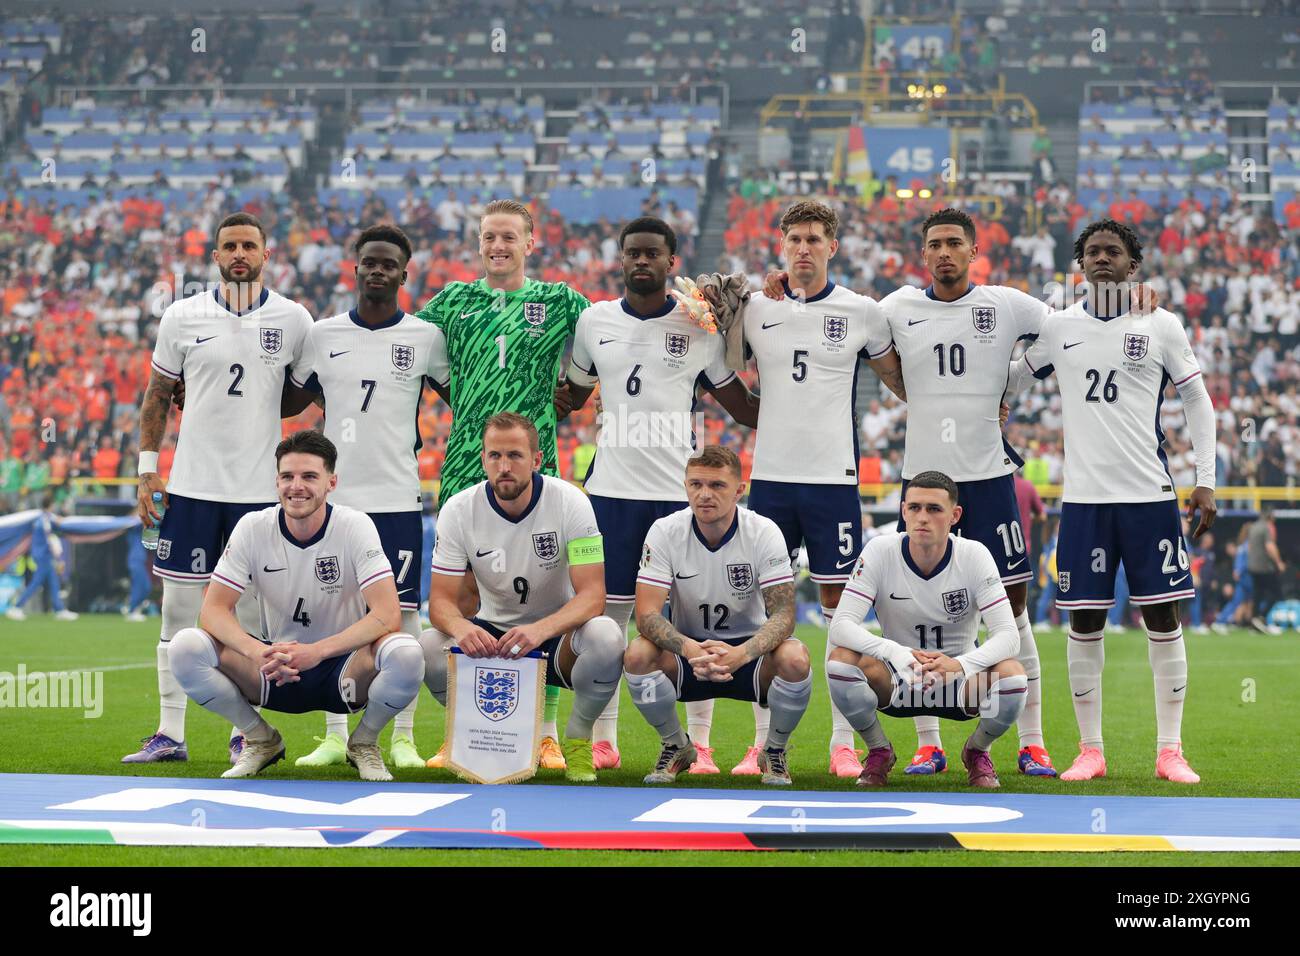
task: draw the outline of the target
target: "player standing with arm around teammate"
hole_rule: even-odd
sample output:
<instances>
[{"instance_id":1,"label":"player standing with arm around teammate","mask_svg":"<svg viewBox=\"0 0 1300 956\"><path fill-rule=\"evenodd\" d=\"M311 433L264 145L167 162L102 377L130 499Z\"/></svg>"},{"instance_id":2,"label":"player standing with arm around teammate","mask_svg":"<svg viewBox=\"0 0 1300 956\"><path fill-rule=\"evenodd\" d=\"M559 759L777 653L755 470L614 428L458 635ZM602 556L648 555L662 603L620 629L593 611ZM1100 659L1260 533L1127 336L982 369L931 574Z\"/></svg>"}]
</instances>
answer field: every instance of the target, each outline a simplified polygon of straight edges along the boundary
<instances>
[{"instance_id":1,"label":"player standing with arm around teammate","mask_svg":"<svg viewBox=\"0 0 1300 956\"><path fill-rule=\"evenodd\" d=\"M169 644L170 666L185 693L205 708L231 721L243 734L246 742L235 765L221 776L231 778L250 777L285 756L283 737L254 709L255 705L289 714L321 710L345 714L365 710L346 747L346 758L366 781L391 781L377 744L379 733L417 694L425 663L417 640L396 630L401 618L393 572L372 521L363 513L326 501L337 483L335 446L317 431L303 430L282 441L276 449L279 505L242 517L213 573L214 581L206 593L198 627L182 629ZM269 644L247 634L233 612L240 595L249 585L256 586Z\"/></svg>"},{"instance_id":2,"label":"player standing with arm around teammate","mask_svg":"<svg viewBox=\"0 0 1300 956\"><path fill-rule=\"evenodd\" d=\"M666 290L667 278L676 267L677 236L664 220L646 216L626 223L619 235L625 294L622 299L590 305L579 317L566 384L572 410L583 407L599 381L603 382L598 450L584 483L606 541L607 612L625 633L632 614L642 544L653 522L688 506L681 475L694 446L693 415L698 389L708 390L737 422L752 428L757 424L758 399L726 365L722 335L710 334L691 321ZM611 769L621 766L617 745L618 694L595 725L595 769ZM718 773L706 741L695 741L699 757L691 773ZM702 703L711 715L712 700Z\"/></svg>"},{"instance_id":3,"label":"player standing with arm around teammate","mask_svg":"<svg viewBox=\"0 0 1300 956\"><path fill-rule=\"evenodd\" d=\"M567 481L538 473L542 458L535 426L523 416L507 412L490 417L484 426L482 462L489 479L453 496L440 511L429 602L430 628L420 637L426 661L425 680L431 692L447 683L447 654L454 642L467 656L515 659L539 649L547 655L546 684L571 689L575 694L563 744L566 778L576 782L595 782L591 739L594 723L618 688L625 639L614 621L603 615L605 604L603 547L595 516L585 494ZM463 577L473 572L483 601L478 615L466 618L457 604Z\"/></svg>"},{"instance_id":4,"label":"player standing with arm around teammate","mask_svg":"<svg viewBox=\"0 0 1300 956\"><path fill-rule=\"evenodd\" d=\"M156 653L161 712L158 730L138 752L123 757L123 763L187 760L184 725L186 697L170 671L168 645L178 631L195 625L212 568L241 517L271 506L277 494L273 454L281 437L282 400L289 370L298 361L312 321L305 308L262 286L261 273L268 256L264 229L253 215L237 212L224 218L216 230L212 256L222 278L218 289L176 301L162 315L153 355L151 375L140 413L138 512L146 529L160 520L151 495L165 493L154 573L163 579L161 634ZM157 472L158 455L174 393L183 377L187 393L173 467L166 486ZM250 598L239 605L251 628L256 608ZM231 742L232 763L242 742L235 736Z\"/></svg>"},{"instance_id":5,"label":"player standing with arm around teammate","mask_svg":"<svg viewBox=\"0 0 1300 956\"><path fill-rule=\"evenodd\" d=\"M377 529L394 574L401 608L401 631L419 640L420 560L423 550L422 500L416 456L420 443L418 421L421 398L426 380L445 396L449 372L445 339L440 328L401 311L396 302L412 252L408 237L396 226L376 225L362 231L355 244L358 302L354 310L315 322L293 377L294 384L323 396L326 435L337 447L339 484L333 501L368 514ZM340 765L346 761L347 714L333 713L326 717L326 735L315 751L296 760L298 766ZM414 743L415 697L408 708L396 717L391 745L391 762L401 770L426 766Z\"/></svg>"},{"instance_id":6,"label":"player standing with arm around teammate","mask_svg":"<svg viewBox=\"0 0 1300 956\"><path fill-rule=\"evenodd\" d=\"M886 385L906 402L903 379L884 313L876 302L828 281L828 263L837 251L838 217L829 206L811 200L793 204L781 218L782 254L788 278L782 302L753 296L744 317L745 340L757 363L762 394L748 507L774 521L783 534L792 561L802 543L806 545L812 579L818 584L824 620L829 624L862 542L862 527L858 480L858 430L854 408L860 356L865 359ZM862 770L853 749L853 730L832 704L833 734L830 743L830 773L840 776L857 776Z\"/></svg>"},{"instance_id":7,"label":"player standing with arm around teammate","mask_svg":"<svg viewBox=\"0 0 1300 956\"><path fill-rule=\"evenodd\" d=\"M645 540L636 593L638 636L628 648L623 662L632 700L663 741L660 756L646 783L670 783L695 760L695 748L679 724L676 702L725 697L765 704L771 711L770 729L758 761L764 785L791 785L786 753L790 736L808 707L813 682L807 648L793 636L795 604L793 578L783 535L771 520L737 505L744 489L739 458L730 449L709 445L687 462L685 482L690 507L656 521ZM662 612L665 601L671 601L671 624Z\"/></svg>"},{"instance_id":8,"label":"player standing with arm around teammate","mask_svg":"<svg viewBox=\"0 0 1300 956\"><path fill-rule=\"evenodd\" d=\"M1030 685L1019 723L1019 771L1034 776L1056 776L1042 733L1040 663L1026 605L1033 566L1029 543L1021 524L1013 474L1024 462L1003 438L998 414L1006 383L1005 369L1019 340L1036 338L1050 311L1046 304L1014 288L969 283L969 264L978 253L975 224L965 212L945 208L930 215L921 227L923 260L933 282L926 289L904 286L881 301L902 366L908 396L906 438L902 472L904 497L909 479L924 471L939 470L956 481L961 514L954 533L984 543L998 565L1020 636L1019 655ZM918 751L905 771L911 775L944 772L946 764L937 718L917 718Z\"/></svg>"},{"instance_id":9,"label":"player standing with arm around teammate","mask_svg":"<svg viewBox=\"0 0 1300 956\"><path fill-rule=\"evenodd\" d=\"M535 245L532 217L526 206L513 199L488 202L480 222L479 249L485 276L471 283L450 282L416 315L440 328L446 338L451 370L450 394L453 420L440 477L440 506L460 491L483 482L485 476L481 460L483 425L490 416L504 411L519 413L536 425L543 456L540 473L558 478L555 399L561 359L581 313L591 302L566 284L537 281L525 276L525 264ZM548 770L565 768L556 739L557 688L547 687L540 765ZM464 614L475 613L474 575L467 575L461 601ZM446 743L429 762L430 767L446 766Z\"/></svg>"},{"instance_id":10,"label":"player standing with arm around teammate","mask_svg":"<svg viewBox=\"0 0 1300 956\"><path fill-rule=\"evenodd\" d=\"M914 475L903 503L906 534L877 536L864 547L832 622L827 676L833 698L869 747L859 786L882 787L897 759L876 714L902 717L929 716L958 720L981 719L960 754L972 787L995 788L1000 786L989 752L992 743L1009 730L1023 709L1028 681L1016 656L1019 638L997 564L983 543L951 534L961 515L956 484L946 475L932 470ZM861 624L874 605L883 635L874 635ZM985 642L976 648L976 636L981 619L988 630Z\"/></svg>"},{"instance_id":11,"label":"player standing with arm around teammate","mask_svg":"<svg viewBox=\"0 0 1300 956\"><path fill-rule=\"evenodd\" d=\"M1215 422L1212 404L1186 333L1177 317L1161 308L1143 316L1131 310L1131 281L1142 260L1141 242L1127 225L1107 219L1088 224L1075 242L1075 256L1088 280L1085 300L1050 316L1037 340L1011 370L1010 392L1020 390L1031 376L1042 379L1054 372L1063 401L1064 487L1057 553L1058 607L1069 611L1068 659L1071 690L1081 736L1080 754L1060 779L1074 781L1106 776L1101 725L1103 638L1108 609L1113 606L1116 570L1122 561L1131 591L1130 601L1142 609L1155 685L1157 736L1156 776L1182 783L1200 782L1181 752L1181 719L1188 682L1185 647L1177 603L1194 594L1173 480L1168 470L1159 419L1165 384L1173 383L1180 395L1196 460L1197 485L1188 502L1189 517L1200 511L1195 538L1211 528L1215 520Z\"/></svg>"}]
</instances>

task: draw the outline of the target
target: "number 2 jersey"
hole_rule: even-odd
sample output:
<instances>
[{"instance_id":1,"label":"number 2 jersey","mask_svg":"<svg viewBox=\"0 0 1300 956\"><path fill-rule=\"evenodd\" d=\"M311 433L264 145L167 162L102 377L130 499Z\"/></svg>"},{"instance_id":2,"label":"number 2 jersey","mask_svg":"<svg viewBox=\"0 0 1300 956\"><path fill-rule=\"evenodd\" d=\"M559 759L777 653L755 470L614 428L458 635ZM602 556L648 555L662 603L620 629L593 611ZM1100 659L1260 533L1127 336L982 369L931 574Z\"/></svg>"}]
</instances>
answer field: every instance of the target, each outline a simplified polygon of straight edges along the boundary
<instances>
[{"instance_id":1,"label":"number 2 jersey","mask_svg":"<svg viewBox=\"0 0 1300 956\"><path fill-rule=\"evenodd\" d=\"M1180 387L1202 373L1181 322L1171 313L1160 308L1146 316L1130 312L1111 319L1096 318L1081 301L1064 311L1053 313L1021 361L1036 378L1047 378L1054 370L1062 400L1062 431L1065 447L1063 503L1137 503L1177 499L1168 467L1159 412L1167 383Z\"/></svg>"},{"instance_id":2,"label":"number 2 jersey","mask_svg":"<svg viewBox=\"0 0 1300 956\"><path fill-rule=\"evenodd\" d=\"M787 291L786 299L776 302L758 294L751 296L744 318L745 340L757 363L762 394L751 479L792 483L856 485L858 481L858 439L854 408L860 356L874 360L890 352L891 340L886 317L877 302L830 282L818 295L801 301Z\"/></svg>"},{"instance_id":3,"label":"number 2 jersey","mask_svg":"<svg viewBox=\"0 0 1300 956\"><path fill-rule=\"evenodd\" d=\"M1022 461L1004 442L999 421L999 406L1008 381L1004 371L1020 338L1037 336L1050 310L1046 304L1016 289L974 284L963 296L949 303L932 297L930 290L906 286L892 293L880 302L888 318L895 349L899 352L907 396L907 423L902 476L907 480L926 470L939 470L958 482L980 481L1013 473Z\"/></svg>"},{"instance_id":4,"label":"number 2 jersey","mask_svg":"<svg viewBox=\"0 0 1300 956\"><path fill-rule=\"evenodd\" d=\"M301 305L265 288L257 306L240 314L229 310L218 290L188 297L172 304L162 314L152 360L153 370L169 379L185 379L186 392L175 456L167 486L169 493L197 499L233 503L269 502L277 499L275 449L282 437L280 409L282 392L290 369L298 362L313 319Z\"/></svg>"},{"instance_id":5,"label":"number 2 jersey","mask_svg":"<svg viewBox=\"0 0 1300 956\"><path fill-rule=\"evenodd\" d=\"M300 541L290 534L281 504L245 515L236 525L225 550L213 572L213 580L242 594L251 585L258 595L264 637L274 642L292 640L309 644L337 634L362 619L368 612L363 590L393 573L372 520L363 512L326 503L326 519L320 531L308 541Z\"/></svg>"},{"instance_id":6,"label":"number 2 jersey","mask_svg":"<svg viewBox=\"0 0 1300 956\"><path fill-rule=\"evenodd\" d=\"M976 541L949 534L946 553L929 575L922 574L912 559L906 534L882 534L869 541L862 551L833 618L829 636L831 643L890 662L900 674L912 661L911 649L938 651L959 661L968 676L1018 654L1019 635L997 566L986 546ZM872 634L860 625L874 604L884 637ZM988 628L988 639L977 649L976 638L981 617Z\"/></svg>"},{"instance_id":7,"label":"number 2 jersey","mask_svg":"<svg viewBox=\"0 0 1300 956\"><path fill-rule=\"evenodd\" d=\"M505 629L537 621L562 608L575 594L569 574L570 565L603 564L602 541L590 501L581 490L561 479L534 473L532 479L532 499L523 514L512 518L502 508L489 482L482 482L455 495L443 505L438 517L436 544L432 562L432 573L459 577L471 569L477 583L481 605L477 617Z\"/></svg>"},{"instance_id":8,"label":"number 2 jersey","mask_svg":"<svg viewBox=\"0 0 1300 956\"><path fill-rule=\"evenodd\" d=\"M380 326L367 326L354 310L319 321L311 328L303 354L292 375L295 384L322 392L326 401L324 434L335 444L339 455L335 470L340 479L331 501L370 513L420 511L421 495L416 453L421 445L418 424L421 395L426 379L445 387L449 373L444 334L435 326L400 311Z\"/></svg>"}]
</instances>

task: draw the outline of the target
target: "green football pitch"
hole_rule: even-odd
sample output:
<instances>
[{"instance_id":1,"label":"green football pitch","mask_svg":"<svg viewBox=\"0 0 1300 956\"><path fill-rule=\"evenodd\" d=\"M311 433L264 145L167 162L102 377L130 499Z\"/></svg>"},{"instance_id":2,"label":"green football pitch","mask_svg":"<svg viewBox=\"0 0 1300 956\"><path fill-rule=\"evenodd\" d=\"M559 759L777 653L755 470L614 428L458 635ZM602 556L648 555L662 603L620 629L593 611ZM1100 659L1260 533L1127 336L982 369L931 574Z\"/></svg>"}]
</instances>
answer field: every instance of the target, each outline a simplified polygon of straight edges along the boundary
<instances>
[{"instance_id":1,"label":"green football pitch","mask_svg":"<svg viewBox=\"0 0 1300 956\"><path fill-rule=\"evenodd\" d=\"M1300 739L1292 732L1294 689L1300 682L1300 647L1294 635L1276 637L1236 631L1228 635L1187 635L1190 686L1183 730L1184 749L1203 782L1192 788L1154 778L1154 715L1151 673L1141 630L1107 636L1104 696L1108 778L1073 787L1056 780L1026 778L1016 773L1014 733L993 748L1005 792L1196 797L1300 797ZM117 616L89 616L63 624L42 615L23 623L0 622L0 673L103 669L102 715L90 719L79 709L0 707L0 772L160 776L214 778L227 767L227 724L191 704L188 715L189 762L131 767L118 762L157 726L157 698L154 659L158 619L130 624ZM955 850L918 852L806 851L765 852L215 848L5 844L0 834L0 865L468 865L1062 865L1295 865L1297 855L1281 853L1017 853ZM1046 741L1059 767L1067 766L1076 751L1077 732L1069 699L1063 630L1039 631ZM828 777L826 743L831 725L825 680L817 676L811 708L791 740L790 763L797 790L851 790L854 782ZM717 704L711 736L721 776L681 776L676 788L755 788L754 778L732 778L726 771L741 758L753 735L751 705L725 700ZM901 758L890 782L897 791L964 791L965 774L955 757L970 728L944 722L943 732L952 763L949 773L931 779L903 777L901 769L916 743L911 720L885 720L885 728ZM309 751L324 728L322 715L268 715L286 738L289 758L263 772L264 779L356 780L350 766L299 770L291 759ZM601 772L600 785L637 786L654 763L658 744L623 689L620 722L621 770ZM443 711L422 689L415 734L422 753L432 754L443 737ZM820 676L825 631L802 625L797 634L812 650ZM403 782L457 782L449 771L394 771ZM563 773L541 771L532 783L563 783ZM560 722L562 729L570 697L562 696Z\"/></svg>"}]
</instances>

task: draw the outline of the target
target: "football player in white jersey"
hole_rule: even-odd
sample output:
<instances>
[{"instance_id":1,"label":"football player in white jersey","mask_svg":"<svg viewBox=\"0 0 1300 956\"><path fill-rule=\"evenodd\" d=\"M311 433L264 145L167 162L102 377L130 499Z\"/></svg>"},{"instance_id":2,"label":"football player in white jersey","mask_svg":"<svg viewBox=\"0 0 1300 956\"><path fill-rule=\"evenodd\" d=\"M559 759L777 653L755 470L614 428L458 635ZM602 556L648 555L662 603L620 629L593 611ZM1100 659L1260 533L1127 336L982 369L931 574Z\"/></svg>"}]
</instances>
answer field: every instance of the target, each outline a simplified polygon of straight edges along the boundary
<instances>
[{"instance_id":1,"label":"football player in white jersey","mask_svg":"<svg viewBox=\"0 0 1300 956\"><path fill-rule=\"evenodd\" d=\"M547 656L546 684L573 690L574 700L563 744L566 779L577 782L595 782L591 739L594 723L618 688L625 640L617 624L605 615L603 545L593 510L584 492L564 480L540 474L542 454L535 424L517 413L503 412L491 416L484 425L482 461L488 480L454 494L440 510L432 569L428 615L433 626L420 637L426 661L425 682L433 693L445 692L448 650L455 643L466 656L516 659L538 649ZM474 574L481 604L477 615L466 619L457 602L466 573Z\"/></svg>"},{"instance_id":2,"label":"football player in white jersey","mask_svg":"<svg viewBox=\"0 0 1300 956\"><path fill-rule=\"evenodd\" d=\"M230 720L244 735L244 746L235 764L222 777L251 777L286 754L282 737L254 708L298 714L319 710L345 714L365 710L346 747L347 759L366 781L391 781L377 744L379 733L417 694L425 665L417 639L399 632L400 614L393 572L373 523L364 513L326 501L336 485L334 444L318 432L304 429L283 440L276 449L278 505L241 517L216 568L196 627L183 628L169 643L170 669L186 694L201 706ZM265 642L248 633L233 613L239 597L249 585L257 588Z\"/></svg>"},{"instance_id":3,"label":"football player in white jersey","mask_svg":"<svg viewBox=\"0 0 1300 956\"><path fill-rule=\"evenodd\" d=\"M812 578L818 585L824 620L829 623L862 541L861 507L858 489L858 427L854 411L860 357L864 358L885 384L906 401L900 365L883 311L876 302L828 281L828 263L837 251L838 216L827 204L803 200L792 205L781 218L782 254L789 280L784 287L786 298L778 303L757 295L750 300L744 319L745 340L757 363L762 394L748 507L774 520L783 532L792 561L805 544ZM833 733L829 744L831 774L856 777L862 770L853 748L853 730L832 704Z\"/></svg>"},{"instance_id":4,"label":"football player in white jersey","mask_svg":"<svg viewBox=\"0 0 1300 956\"><path fill-rule=\"evenodd\" d=\"M681 475L694 446L693 415L699 390L708 391L739 424L756 427L759 400L725 364L725 340L698 327L666 292L667 279L676 266L677 237L667 223L651 216L627 222L618 236L626 295L621 299L593 304L579 316L566 384L572 408L582 408L599 381L603 382L597 453L584 483L605 538L606 611L625 632L633 611L641 545L653 522L688 506ZM693 701L687 708L689 730L699 756L690 773L718 773L708 738L713 700ZM621 766L617 745L618 693L595 725L594 761L597 770ZM766 733L766 712L756 706L756 714Z\"/></svg>"},{"instance_id":5,"label":"football player in white jersey","mask_svg":"<svg viewBox=\"0 0 1300 956\"><path fill-rule=\"evenodd\" d=\"M690 507L656 521L646 536L636 590L638 636L628 647L623 662L633 702L663 741L659 758L645 783L670 783L695 760L695 747L680 725L676 702L725 697L765 704L771 711L769 731L758 761L764 785L791 785L786 754L789 738L807 708L813 687L808 649L793 636L795 606L793 578L784 536L773 521L737 504L744 491L740 460L732 450L711 444L687 462L684 479ZM671 622L662 614L665 601L670 602Z\"/></svg>"},{"instance_id":6,"label":"football player in white jersey","mask_svg":"<svg viewBox=\"0 0 1300 956\"><path fill-rule=\"evenodd\" d=\"M138 512L146 529L161 519L151 495L161 491L164 505L154 571L163 581L161 633L156 652L161 710L158 729L138 751L122 758L127 763L188 759L184 727L186 697L169 670L168 644L180 629L195 625L212 568L241 516L271 506L277 496L273 453L281 436L281 416L295 413L282 407L288 372L298 360L312 322L305 308L263 287L261 275L268 256L264 228L252 214L236 213L224 218L216 230L213 257L221 277L219 288L174 302L162 314L153 355L151 376L140 412ZM165 433L168 410L183 378L187 401L168 483L158 473L158 451ZM240 614L251 627L257 610L251 597L240 603ZM242 741L236 733L231 740L231 761L235 761Z\"/></svg>"},{"instance_id":7,"label":"football player in white jersey","mask_svg":"<svg viewBox=\"0 0 1300 956\"><path fill-rule=\"evenodd\" d=\"M985 544L951 534L961 514L956 483L938 471L915 474L903 502L906 534L877 536L863 550L830 627L831 652L827 665L831 694L869 748L859 786L882 787L897 759L876 714L903 717L925 715L957 720L981 718L960 754L972 787L995 788L1000 785L988 750L1015 722L1024 706L1028 681L1017 656L1019 637L997 564ZM882 628L880 637L867 630L862 622L873 605ZM981 619L987 628L987 639L977 648L976 637Z\"/></svg>"},{"instance_id":8,"label":"football player in white jersey","mask_svg":"<svg viewBox=\"0 0 1300 956\"><path fill-rule=\"evenodd\" d=\"M402 615L402 631L419 640L420 558L423 548L422 504L416 452L420 446L418 420L422 391L427 381L446 399L449 369L443 330L399 310L396 300L413 250L406 235L394 225L376 225L362 231L355 244L358 305L349 312L315 322L293 377L294 384L320 395L326 414L324 431L338 449L340 482L333 501L367 513L376 526L396 579ZM340 765L346 761L347 714L326 714L326 735L314 752L297 759L298 766ZM395 721L390 751L391 762L401 770L425 766L414 742L415 700Z\"/></svg>"},{"instance_id":9,"label":"football player in white jersey","mask_svg":"<svg viewBox=\"0 0 1300 956\"><path fill-rule=\"evenodd\" d=\"M962 511L955 533L984 543L998 564L1020 635L1020 659L1030 683L1019 725L1019 772L1035 776L1056 776L1042 734L1040 663L1026 605L1034 564L1020 521L1013 474L1024 462L1003 438L998 414L1007 382L1004 372L1018 341L1035 338L1050 310L1046 304L1014 288L969 283L969 264L978 253L975 223L961 210L946 208L931 214L921 226L922 256L933 283L925 289L905 285L881 301L901 363L908 396L906 440L902 474L904 495L910 478L924 471L939 470L956 481ZM947 770L937 718L921 717L917 719L918 749L905 773L932 774Z\"/></svg>"},{"instance_id":10,"label":"football player in white jersey","mask_svg":"<svg viewBox=\"0 0 1300 956\"><path fill-rule=\"evenodd\" d=\"M1132 603L1142 608L1156 697L1156 776L1190 785L1200 781L1181 752L1181 719L1187 687L1187 660L1177 602L1195 595L1174 483L1167 466L1159 415L1166 385L1173 384L1181 398L1196 461L1196 486L1187 504L1189 519L1200 510L1197 539L1213 525L1217 510L1214 500L1216 435L1213 406L1185 330L1176 316L1162 309L1140 315L1131 309L1131 281L1142 260L1142 244L1129 226L1106 218L1087 225L1076 240L1074 252L1087 281L1084 300L1048 318L1038 338L1011 370L1010 391L1021 389L1031 375L1043 379L1054 372L1063 403L1064 487L1057 553L1058 607L1069 611L1068 660L1071 689L1081 736L1080 753L1061 780L1085 780L1106 775L1101 726L1103 636L1118 565L1123 562Z\"/></svg>"}]
</instances>

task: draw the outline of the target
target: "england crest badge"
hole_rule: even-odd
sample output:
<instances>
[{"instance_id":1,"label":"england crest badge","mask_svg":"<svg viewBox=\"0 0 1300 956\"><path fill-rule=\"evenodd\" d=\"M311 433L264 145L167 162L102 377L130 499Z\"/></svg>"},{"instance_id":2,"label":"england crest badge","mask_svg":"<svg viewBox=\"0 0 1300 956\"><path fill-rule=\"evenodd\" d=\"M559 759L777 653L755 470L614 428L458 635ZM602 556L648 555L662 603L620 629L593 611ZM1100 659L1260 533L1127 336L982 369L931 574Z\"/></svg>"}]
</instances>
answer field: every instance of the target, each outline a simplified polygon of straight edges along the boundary
<instances>
[{"instance_id":1,"label":"england crest badge","mask_svg":"<svg viewBox=\"0 0 1300 956\"><path fill-rule=\"evenodd\" d=\"M558 536L556 532L547 532L532 535L532 539L535 553L542 561L548 561L556 557L559 551L558 544Z\"/></svg>"},{"instance_id":2,"label":"england crest badge","mask_svg":"<svg viewBox=\"0 0 1300 956\"><path fill-rule=\"evenodd\" d=\"M668 354L674 357L681 357L687 355L690 340L688 335L683 333L674 333L670 332L665 334L665 347Z\"/></svg>"},{"instance_id":3,"label":"england crest badge","mask_svg":"<svg viewBox=\"0 0 1300 956\"><path fill-rule=\"evenodd\" d=\"M170 556L172 545L171 539L163 539L159 538L156 553L158 559L163 561L167 560Z\"/></svg>"},{"instance_id":4,"label":"england crest badge","mask_svg":"<svg viewBox=\"0 0 1300 956\"><path fill-rule=\"evenodd\" d=\"M1127 333L1124 342L1124 356L1131 361L1138 361L1146 356L1148 349L1149 336Z\"/></svg>"},{"instance_id":5,"label":"england crest badge","mask_svg":"<svg viewBox=\"0 0 1300 956\"><path fill-rule=\"evenodd\" d=\"M995 307L972 307L972 314L973 325L977 332L984 334L990 333L994 330L996 323Z\"/></svg>"},{"instance_id":6,"label":"england crest badge","mask_svg":"<svg viewBox=\"0 0 1300 956\"><path fill-rule=\"evenodd\" d=\"M281 329L275 328L266 328L264 327L260 329L260 341L262 349L269 354L276 354L281 350L283 341L283 334Z\"/></svg>"},{"instance_id":7,"label":"england crest badge","mask_svg":"<svg viewBox=\"0 0 1300 956\"><path fill-rule=\"evenodd\" d=\"M749 590L752 586L753 582L752 566L746 562L742 564L729 564L727 567L729 583L734 590L741 591Z\"/></svg>"},{"instance_id":8,"label":"england crest badge","mask_svg":"<svg viewBox=\"0 0 1300 956\"><path fill-rule=\"evenodd\" d=\"M475 667L475 701L478 711L489 720L496 722L506 719L514 713L519 699L519 671L515 669Z\"/></svg>"},{"instance_id":9,"label":"england crest badge","mask_svg":"<svg viewBox=\"0 0 1300 956\"><path fill-rule=\"evenodd\" d=\"M317 558L314 565L315 575L322 584L335 584L340 578L340 569L337 555Z\"/></svg>"},{"instance_id":10,"label":"england crest badge","mask_svg":"<svg viewBox=\"0 0 1300 956\"><path fill-rule=\"evenodd\" d=\"M1062 593L1069 592L1071 580L1070 582L1071 573L1067 571L1058 572L1058 588Z\"/></svg>"},{"instance_id":11,"label":"england crest badge","mask_svg":"<svg viewBox=\"0 0 1300 956\"><path fill-rule=\"evenodd\" d=\"M415 350L412 346L392 344L392 361L394 366L398 369L404 371L409 371L414 365Z\"/></svg>"},{"instance_id":12,"label":"england crest badge","mask_svg":"<svg viewBox=\"0 0 1300 956\"><path fill-rule=\"evenodd\" d=\"M528 302L524 304L523 313L525 320L528 324L535 326L539 326L543 325L546 319L546 307L544 303Z\"/></svg>"},{"instance_id":13,"label":"england crest badge","mask_svg":"<svg viewBox=\"0 0 1300 956\"><path fill-rule=\"evenodd\" d=\"M943 592L942 597L946 613L955 617L964 614L969 606L969 599L968 592L964 587L953 591Z\"/></svg>"},{"instance_id":14,"label":"england crest badge","mask_svg":"<svg viewBox=\"0 0 1300 956\"><path fill-rule=\"evenodd\" d=\"M846 316L830 315L824 315L824 334L827 340L836 344L843 342L847 336L848 326L848 320Z\"/></svg>"}]
</instances>

